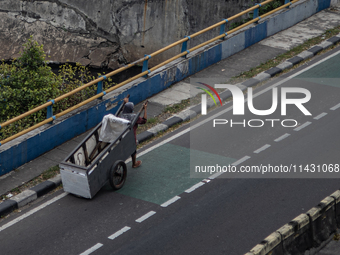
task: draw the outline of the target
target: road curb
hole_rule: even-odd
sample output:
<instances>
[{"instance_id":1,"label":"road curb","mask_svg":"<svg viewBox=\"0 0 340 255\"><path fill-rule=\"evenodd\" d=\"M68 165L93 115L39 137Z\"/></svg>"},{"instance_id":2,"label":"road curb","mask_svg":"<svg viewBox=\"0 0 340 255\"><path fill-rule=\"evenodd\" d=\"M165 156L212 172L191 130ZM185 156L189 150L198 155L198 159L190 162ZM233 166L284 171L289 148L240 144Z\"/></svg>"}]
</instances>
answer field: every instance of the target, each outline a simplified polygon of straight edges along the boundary
<instances>
[{"instance_id":1,"label":"road curb","mask_svg":"<svg viewBox=\"0 0 340 255\"><path fill-rule=\"evenodd\" d=\"M248 87L256 86L258 84L282 72L286 69L290 68L304 60L313 57L321 51L330 47L340 42L340 32L339 34L328 39L318 44L290 59L257 75L256 76L236 85L244 90ZM13 211L22 207L53 190L61 184L61 178L59 173L59 175L35 186L1 203L0 204L0 217L10 213ZM157 135L159 132L163 132L175 125L191 119L201 113L201 104L198 104L182 111L174 115L163 122L137 135L137 139L139 143L146 141ZM220 96L224 101L232 96L229 90L220 93ZM338 213L339 226L340 224L340 196L339 194L337 207L339 208ZM208 100L207 105L207 109L211 108L215 105L212 100ZM260 244L266 249L274 245L270 244L266 245ZM246 255L265 254L263 253L250 253Z\"/></svg>"},{"instance_id":2,"label":"road curb","mask_svg":"<svg viewBox=\"0 0 340 255\"><path fill-rule=\"evenodd\" d=\"M29 189L24 191L17 195L12 197L13 198L3 201L5 202L0 203L0 217L1 217L12 212L17 209L19 209L24 206L40 197L45 195L56 188L61 184L61 178L59 173L58 175L39 184Z\"/></svg>"},{"instance_id":3,"label":"road curb","mask_svg":"<svg viewBox=\"0 0 340 255\"><path fill-rule=\"evenodd\" d=\"M324 247L330 240L331 235L337 232L337 229L340 225L340 220L339 216L340 212L340 190L338 190L324 199L316 206L305 213L301 214L271 234L259 244L258 244L247 253L244 255L259 255L292 254L305 254L305 251L311 251L307 254L314 254Z\"/></svg>"}]
</instances>

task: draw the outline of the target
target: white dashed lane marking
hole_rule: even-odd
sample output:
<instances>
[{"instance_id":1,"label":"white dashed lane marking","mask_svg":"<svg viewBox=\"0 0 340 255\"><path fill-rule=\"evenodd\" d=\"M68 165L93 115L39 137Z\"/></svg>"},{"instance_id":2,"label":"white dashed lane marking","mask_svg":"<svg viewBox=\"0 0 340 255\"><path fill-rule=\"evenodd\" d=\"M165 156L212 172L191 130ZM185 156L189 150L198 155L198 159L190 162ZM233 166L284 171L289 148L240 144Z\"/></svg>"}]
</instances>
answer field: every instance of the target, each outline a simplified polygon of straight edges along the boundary
<instances>
[{"instance_id":1,"label":"white dashed lane marking","mask_svg":"<svg viewBox=\"0 0 340 255\"><path fill-rule=\"evenodd\" d=\"M336 105L329 109L331 110L335 110L339 108L340 108L340 103Z\"/></svg>"},{"instance_id":2,"label":"white dashed lane marking","mask_svg":"<svg viewBox=\"0 0 340 255\"><path fill-rule=\"evenodd\" d=\"M313 118L316 120L318 120L327 115L328 114L324 112L320 114Z\"/></svg>"},{"instance_id":3,"label":"white dashed lane marking","mask_svg":"<svg viewBox=\"0 0 340 255\"><path fill-rule=\"evenodd\" d=\"M161 207L166 207L180 199L180 197L178 196L176 196L166 202L162 204L161 203Z\"/></svg>"},{"instance_id":4,"label":"white dashed lane marking","mask_svg":"<svg viewBox=\"0 0 340 255\"><path fill-rule=\"evenodd\" d=\"M97 250L103 246L103 244L99 243L98 243L92 247L84 252L79 255L88 255Z\"/></svg>"},{"instance_id":5,"label":"white dashed lane marking","mask_svg":"<svg viewBox=\"0 0 340 255\"><path fill-rule=\"evenodd\" d=\"M116 238L126 232L132 228L130 227L126 226L120 230L116 232L110 236L108 238L112 240Z\"/></svg>"},{"instance_id":6,"label":"white dashed lane marking","mask_svg":"<svg viewBox=\"0 0 340 255\"><path fill-rule=\"evenodd\" d=\"M300 126L294 129L294 131L299 131L304 128L310 125L311 123L312 125L312 123L308 121L306 122Z\"/></svg>"},{"instance_id":7,"label":"white dashed lane marking","mask_svg":"<svg viewBox=\"0 0 340 255\"><path fill-rule=\"evenodd\" d=\"M244 156L244 157L233 163L230 165L236 166L242 163L252 157L248 156Z\"/></svg>"},{"instance_id":8,"label":"white dashed lane marking","mask_svg":"<svg viewBox=\"0 0 340 255\"><path fill-rule=\"evenodd\" d=\"M202 182L200 182L196 184L190 188L184 191L187 193L190 193L200 187L204 185L206 183Z\"/></svg>"},{"instance_id":9,"label":"white dashed lane marking","mask_svg":"<svg viewBox=\"0 0 340 255\"><path fill-rule=\"evenodd\" d=\"M284 139L290 136L291 135L287 133L274 140L276 142L282 141Z\"/></svg>"},{"instance_id":10,"label":"white dashed lane marking","mask_svg":"<svg viewBox=\"0 0 340 255\"><path fill-rule=\"evenodd\" d=\"M259 153L265 150L271 146L272 145L267 144L258 149L253 152L255 153Z\"/></svg>"},{"instance_id":11,"label":"white dashed lane marking","mask_svg":"<svg viewBox=\"0 0 340 255\"><path fill-rule=\"evenodd\" d=\"M214 174L209 177L210 180L212 180L223 174L223 172L218 172Z\"/></svg>"},{"instance_id":12,"label":"white dashed lane marking","mask_svg":"<svg viewBox=\"0 0 340 255\"><path fill-rule=\"evenodd\" d=\"M151 211L149 212L143 216L137 219L136 222L140 223L147 219L157 213L155 211Z\"/></svg>"}]
</instances>

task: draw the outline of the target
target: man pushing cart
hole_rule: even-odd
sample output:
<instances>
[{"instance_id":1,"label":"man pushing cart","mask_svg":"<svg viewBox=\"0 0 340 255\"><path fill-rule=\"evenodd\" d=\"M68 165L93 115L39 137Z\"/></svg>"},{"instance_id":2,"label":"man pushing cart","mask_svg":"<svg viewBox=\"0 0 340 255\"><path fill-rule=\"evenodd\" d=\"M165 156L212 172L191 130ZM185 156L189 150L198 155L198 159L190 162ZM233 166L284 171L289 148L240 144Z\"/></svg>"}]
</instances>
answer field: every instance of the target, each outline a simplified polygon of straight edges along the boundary
<instances>
[{"instance_id":1,"label":"man pushing cart","mask_svg":"<svg viewBox=\"0 0 340 255\"><path fill-rule=\"evenodd\" d=\"M133 114L134 106L135 105L131 102L129 102L129 97L125 97L127 98L124 98L124 103L125 103L121 117L130 121L134 118L136 114ZM139 124L145 124L147 121L147 107L148 101L147 101L143 104L144 116L142 117L138 117L138 118L135 125L133 127L136 143L137 144L136 132ZM136 168L139 167L142 163L142 161L136 161L136 151L131 155L132 161L132 168Z\"/></svg>"},{"instance_id":2,"label":"man pushing cart","mask_svg":"<svg viewBox=\"0 0 340 255\"><path fill-rule=\"evenodd\" d=\"M136 160L136 131L139 124L145 124L147 120L147 101L138 113L133 113L134 104L129 101L128 95L117 111L115 115L111 114L106 115L103 119L70 154L65 160L60 163L60 170L64 191L87 198L92 198L108 181L112 188L116 190L122 188L125 182L127 175L127 168L125 162L128 157L132 156L132 167L136 168L140 166L142 162ZM140 118L140 114L144 109L144 116ZM121 112L122 116L118 117Z\"/></svg>"}]
</instances>

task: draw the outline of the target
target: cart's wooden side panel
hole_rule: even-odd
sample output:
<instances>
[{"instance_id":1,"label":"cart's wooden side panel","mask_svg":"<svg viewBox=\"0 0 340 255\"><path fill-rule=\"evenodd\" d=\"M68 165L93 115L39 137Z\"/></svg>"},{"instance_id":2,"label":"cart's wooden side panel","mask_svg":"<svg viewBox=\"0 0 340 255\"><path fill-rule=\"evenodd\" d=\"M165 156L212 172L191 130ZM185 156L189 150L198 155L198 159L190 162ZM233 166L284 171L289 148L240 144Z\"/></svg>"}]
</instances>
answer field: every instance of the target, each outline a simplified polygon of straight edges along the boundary
<instances>
[{"instance_id":1,"label":"cart's wooden side panel","mask_svg":"<svg viewBox=\"0 0 340 255\"><path fill-rule=\"evenodd\" d=\"M86 175L87 174L81 174L74 171L66 170L61 164L60 172L63 184L63 189L67 192L84 197L85 198L92 198L88 179Z\"/></svg>"},{"instance_id":2,"label":"cart's wooden side panel","mask_svg":"<svg viewBox=\"0 0 340 255\"><path fill-rule=\"evenodd\" d=\"M105 185L108 179L108 169L110 166L107 162L107 164L100 163L92 172L90 171L87 178L88 178L90 188L91 196L92 197Z\"/></svg>"},{"instance_id":3,"label":"cart's wooden side panel","mask_svg":"<svg viewBox=\"0 0 340 255\"><path fill-rule=\"evenodd\" d=\"M126 134L121 140L116 142L114 146L111 146L106 149L104 155L98 160L94 162L97 166L93 171L89 171L88 176L89 184L92 198L105 184L108 181L110 169L115 162L119 160L124 161L136 150L136 144L134 135L133 130L127 130Z\"/></svg>"}]
</instances>

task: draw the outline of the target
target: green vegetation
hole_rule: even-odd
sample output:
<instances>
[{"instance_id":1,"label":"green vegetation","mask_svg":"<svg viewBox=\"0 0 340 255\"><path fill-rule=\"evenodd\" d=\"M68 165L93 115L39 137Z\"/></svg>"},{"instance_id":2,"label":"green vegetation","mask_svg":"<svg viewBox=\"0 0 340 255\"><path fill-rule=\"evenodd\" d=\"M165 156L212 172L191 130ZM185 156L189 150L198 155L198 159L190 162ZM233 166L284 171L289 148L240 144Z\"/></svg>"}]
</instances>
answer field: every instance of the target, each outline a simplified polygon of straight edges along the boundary
<instances>
[{"instance_id":1,"label":"green vegetation","mask_svg":"<svg viewBox=\"0 0 340 255\"><path fill-rule=\"evenodd\" d=\"M51 100L95 79L87 68L78 64L74 65L66 64L60 67L58 74L54 73L45 60L46 55L43 49L43 45L40 45L30 37L23 46L23 51L18 59L9 64L2 62L0 65L0 123L7 121ZM47 108L45 108L8 126L4 127L0 129L0 141L46 119ZM96 86L91 86L57 103L53 107L54 114L58 113L85 100L96 94ZM112 81L109 77L104 85L105 90Z\"/></svg>"},{"instance_id":2,"label":"green vegetation","mask_svg":"<svg viewBox=\"0 0 340 255\"><path fill-rule=\"evenodd\" d=\"M158 119L156 118L148 118L147 123L152 124L154 124L158 122Z\"/></svg>"},{"instance_id":3,"label":"green vegetation","mask_svg":"<svg viewBox=\"0 0 340 255\"><path fill-rule=\"evenodd\" d=\"M333 240L338 241L340 240L340 234L338 233L336 233L335 235L334 233Z\"/></svg>"},{"instance_id":4,"label":"green vegetation","mask_svg":"<svg viewBox=\"0 0 340 255\"><path fill-rule=\"evenodd\" d=\"M260 7L259 12L259 16L263 15L264 14L281 6L284 5L285 1L283 0L278 0L271 2L265 5Z\"/></svg>"},{"instance_id":5,"label":"green vegetation","mask_svg":"<svg viewBox=\"0 0 340 255\"><path fill-rule=\"evenodd\" d=\"M42 174L28 182L20 186L13 189L5 194L1 196L0 195L0 200L5 200L11 197L7 195L12 194L10 195L14 196L32 187L33 187L42 182L52 178L59 174L60 172L59 166L54 166L50 168L42 173Z\"/></svg>"},{"instance_id":6,"label":"green vegetation","mask_svg":"<svg viewBox=\"0 0 340 255\"><path fill-rule=\"evenodd\" d=\"M54 177L58 174L59 174L59 166L54 166L44 172L40 175L40 179L43 181L47 180Z\"/></svg>"},{"instance_id":7,"label":"green vegetation","mask_svg":"<svg viewBox=\"0 0 340 255\"><path fill-rule=\"evenodd\" d=\"M190 99L184 99L186 100L182 100L181 103L176 104L168 106L162 111L165 113L175 113L179 112L184 109L188 107L188 105L189 107L191 102Z\"/></svg>"},{"instance_id":8,"label":"green vegetation","mask_svg":"<svg viewBox=\"0 0 340 255\"><path fill-rule=\"evenodd\" d=\"M41 46L36 42L31 39L24 45L24 50L20 57L12 64L1 63L0 68L0 122L3 122L19 115L41 104L46 103L48 99L55 98L58 94L58 85L60 82L59 77L52 72L45 62L45 54ZM40 111L23 120L20 121L13 125L3 129L2 131L5 135L20 131L28 127L32 122L36 122L46 116L46 112Z\"/></svg>"},{"instance_id":9,"label":"green vegetation","mask_svg":"<svg viewBox=\"0 0 340 255\"><path fill-rule=\"evenodd\" d=\"M259 8L259 16L260 16L281 6L284 5L285 0L276 0L274 1L264 5ZM235 28L253 19L253 13L249 13L249 18L243 19L240 21L231 23L229 28L230 30ZM247 7L249 8L253 7L251 6Z\"/></svg>"}]
</instances>

